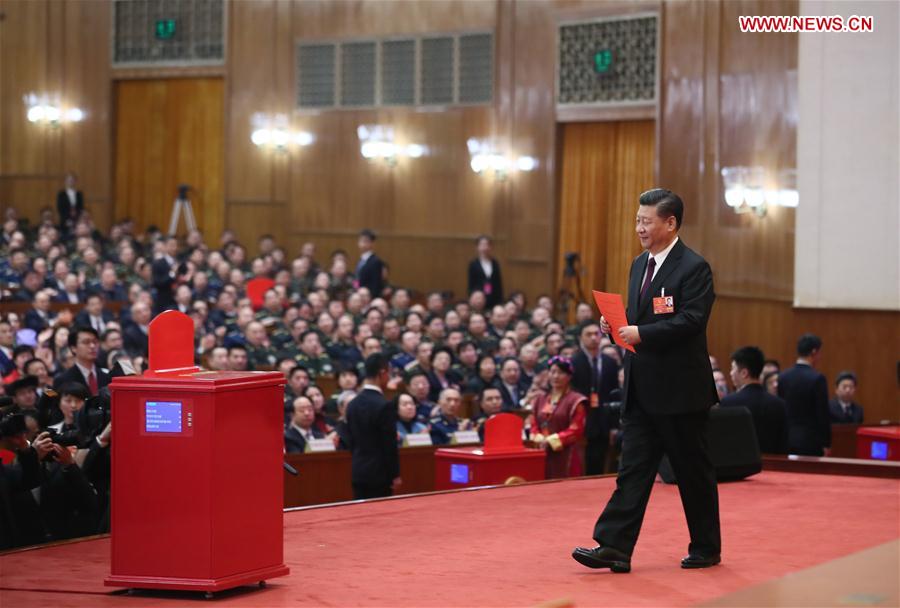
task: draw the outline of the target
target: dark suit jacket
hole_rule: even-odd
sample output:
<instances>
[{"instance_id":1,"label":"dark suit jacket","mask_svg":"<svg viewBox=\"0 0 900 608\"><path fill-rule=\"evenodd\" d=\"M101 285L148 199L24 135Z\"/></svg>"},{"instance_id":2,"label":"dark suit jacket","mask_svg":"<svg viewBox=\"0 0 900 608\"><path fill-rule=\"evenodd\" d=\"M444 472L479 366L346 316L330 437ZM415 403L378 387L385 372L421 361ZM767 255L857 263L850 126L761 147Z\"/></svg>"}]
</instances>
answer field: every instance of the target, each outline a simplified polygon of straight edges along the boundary
<instances>
[{"instance_id":1,"label":"dark suit jacket","mask_svg":"<svg viewBox=\"0 0 900 608\"><path fill-rule=\"evenodd\" d=\"M72 214L72 208L66 192L64 188L57 193L57 208L60 219L60 223L65 231L67 224L73 224L80 216L84 209L84 204L83 195L80 190L76 192L76 204L74 217Z\"/></svg>"},{"instance_id":2,"label":"dark suit jacket","mask_svg":"<svg viewBox=\"0 0 900 608\"><path fill-rule=\"evenodd\" d=\"M571 382L572 389L588 397L588 403L585 427L585 438L590 439L608 439L608 431L610 427L610 423L607 409L600 406L611 401L610 396L612 392L618 388L618 363L610 357L601 354L601 372L600 377L597 381L598 399L598 407L590 407L592 390L592 377L591 362L584 350L579 348L573 357L574 372Z\"/></svg>"},{"instance_id":3,"label":"dark suit jacket","mask_svg":"<svg viewBox=\"0 0 900 608\"><path fill-rule=\"evenodd\" d=\"M509 411L523 407L521 403L526 395L530 384L525 380L520 377L520 379L516 386L516 390L518 399L518 404L515 403L510 392L502 381L498 379L499 380L498 385L503 402L502 411Z\"/></svg>"},{"instance_id":4,"label":"dark suit jacket","mask_svg":"<svg viewBox=\"0 0 900 608\"><path fill-rule=\"evenodd\" d=\"M92 327L90 319L90 316L86 310L82 309L75 317L74 320L75 326ZM101 315L105 325L106 324L115 320L113 313L103 308Z\"/></svg>"},{"instance_id":5,"label":"dark suit jacket","mask_svg":"<svg viewBox=\"0 0 900 608\"><path fill-rule=\"evenodd\" d=\"M31 329L38 333L49 326L49 321L55 318L56 314L51 311L48 311L46 320L33 308L26 312L24 319L24 324L26 328Z\"/></svg>"},{"instance_id":6,"label":"dark suit jacket","mask_svg":"<svg viewBox=\"0 0 900 608\"><path fill-rule=\"evenodd\" d=\"M359 286L368 288L371 293L373 298L380 297L384 287L383 269L384 265L381 259L373 252L359 270L357 274L357 279Z\"/></svg>"},{"instance_id":7,"label":"dark suit jacket","mask_svg":"<svg viewBox=\"0 0 900 608\"><path fill-rule=\"evenodd\" d=\"M394 479L399 476L399 463L396 424L396 409L379 392L369 389L365 389L348 404L346 415L347 431L346 436L352 455L352 483L372 487L389 487Z\"/></svg>"},{"instance_id":8,"label":"dark suit jacket","mask_svg":"<svg viewBox=\"0 0 900 608\"><path fill-rule=\"evenodd\" d=\"M477 257L469 263L468 270L468 293L470 294L477 290L485 291L487 306L490 307L503 303L503 289L502 276L500 266L497 260L492 257L492 274L490 279L487 278L482 267L479 259Z\"/></svg>"},{"instance_id":9,"label":"dark suit jacket","mask_svg":"<svg viewBox=\"0 0 900 608\"><path fill-rule=\"evenodd\" d=\"M863 422L864 414L863 407L853 401L845 414L845 412L837 398L832 398L829 402L829 407L832 423L841 424L859 424Z\"/></svg>"},{"instance_id":10,"label":"dark suit jacket","mask_svg":"<svg viewBox=\"0 0 900 608\"><path fill-rule=\"evenodd\" d=\"M789 448L791 454L819 456L823 455L823 448L831 446L831 424L828 403L828 389L825 376L808 365L798 364L780 373L778 379L778 395L786 402L789 433Z\"/></svg>"},{"instance_id":11,"label":"dark suit jacket","mask_svg":"<svg viewBox=\"0 0 900 608\"><path fill-rule=\"evenodd\" d=\"M302 453L305 451L306 441L302 434L291 425L284 433L284 437L285 449L287 453ZM312 427L311 431L314 439L319 439L324 438L324 435L318 430Z\"/></svg>"},{"instance_id":12,"label":"dark suit jacket","mask_svg":"<svg viewBox=\"0 0 900 608\"><path fill-rule=\"evenodd\" d=\"M154 301L154 313L158 314L163 311L175 308L176 304L174 298L174 289L175 279L169 275L172 269L165 257L161 257L153 261L152 268L152 283L156 291L156 295Z\"/></svg>"},{"instance_id":13,"label":"dark suit jacket","mask_svg":"<svg viewBox=\"0 0 900 608\"><path fill-rule=\"evenodd\" d=\"M124 330L123 335L124 346L129 355L133 357L138 356L142 356L146 357L148 354L148 336L142 331L138 325L133 323Z\"/></svg>"},{"instance_id":14,"label":"dark suit jacket","mask_svg":"<svg viewBox=\"0 0 900 608\"><path fill-rule=\"evenodd\" d=\"M753 418L757 438L761 452L769 454L786 454L788 450L788 433L786 409L786 405L782 399L769 394L761 384L748 384L742 389L723 398L721 402L721 407L744 407L749 410Z\"/></svg>"},{"instance_id":15,"label":"dark suit jacket","mask_svg":"<svg viewBox=\"0 0 900 608\"><path fill-rule=\"evenodd\" d=\"M72 367L58 375L54 380L54 388L56 389L69 382L76 382L88 387L88 381L82 374L77 365L73 365ZM110 383L110 377L109 373L105 371L98 365L96 366L98 390L103 388Z\"/></svg>"},{"instance_id":16,"label":"dark suit jacket","mask_svg":"<svg viewBox=\"0 0 900 608\"><path fill-rule=\"evenodd\" d=\"M707 410L718 401L707 348L706 328L715 297L712 272L705 259L689 249L680 238L657 271L645 298L639 302L641 284L649 256L646 251L633 260L630 274L627 319L631 325L638 325L641 341L634 354L626 350L624 365L625 375L623 406L626 411L635 397L645 412L656 414L677 414ZM674 313L655 315L651 299L660 295L664 287L667 296L674 297Z\"/></svg>"}]
</instances>

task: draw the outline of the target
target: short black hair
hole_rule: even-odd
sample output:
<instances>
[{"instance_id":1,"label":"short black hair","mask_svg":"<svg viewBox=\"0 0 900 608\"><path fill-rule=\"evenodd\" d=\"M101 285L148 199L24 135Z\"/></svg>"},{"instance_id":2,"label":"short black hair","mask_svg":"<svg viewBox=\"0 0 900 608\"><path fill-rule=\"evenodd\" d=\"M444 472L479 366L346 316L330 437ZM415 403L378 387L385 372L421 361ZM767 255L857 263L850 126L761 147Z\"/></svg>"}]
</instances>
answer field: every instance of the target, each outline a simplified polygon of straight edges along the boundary
<instances>
[{"instance_id":1,"label":"short black hair","mask_svg":"<svg viewBox=\"0 0 900 608\"><path fill-rule=\"evenodd\" d=\"M367 228L360 231L359 236L367 238L372 242L376 241L376 234L370 229Z\"/></svg>"},{"instance_id":2,"label":"short black hair","mask_svg":"<svg viewBox=\"0 0 900 608\"><path fill-rule=\"evenodd\" d=\"M245 353L249 352L245 345L241 344L232 344L228 349L228 354L230 355L232 351L237 350L241 350L245 352Z\"/></svg>"},{"instance_id":3,"label":"short black hair","mask_svg":"<svg viewBox=\"0 0 900 608\"><path fill-rule=\"evenodd\" d=\"M288 373L288 378L291 378L296 372L301 371L307 374L308 378L310 375L309 370L305 366L301 365L296 365L290 369Z\"/></svg>"},{"instance_id":4,"label":"short black hair","mask_svg":"<svg viewBox=\"0 0 900 608\"><path fill-rule=\"evenodd\" d=\"M479 403L483 403L486 392L491 391L497 391L502 397L502 393L497 386L489 385L485 385L480 391L478 395L478 399Z\"/></svg>"},{"instance_id":5,"label":"short black hair","mask_svg":"<svg viewBox=\"0 0 900 608\"><path fill-rule=\"evenodd\" d=\"M585 329L589 327L595 326L600 327L600 322L594 319L589 319L582 322L579 326L578 331L578 335L581 336Z\"/></svg>"},{"instance_id":6,"label":"short black hair","mask_svg":"<svg viewBox=\"0 0 900 608\"><path fill-rule=\"evenodd\" d=\"M75 329L71 331L68 337L68 346L73 349L77 346L79 334L88 333L92 335L99 341L99 334L93 327L81 325L76 327Z\"/></svg>"},{"instance_id":7,"label":"short black hair","mask_svg":"<svg viewBox=\"0 0 900 608\"><path fill-rule=\"evenodd\" d=\"M316 335L317 337L320 335L318 331L314 329L307 329L300 334L299 339L300 344L304 341L306 337L312 334Z\"/></svg>"},{"instance_id":8,"label":"short black hair","mask_svg":"<svg viewBox=\"0 0 900 608\"><path fill-rule=\"evenodd\" d=\"M88 293L85 298L85 302L88 302L87 301L95 298L99 298L101 301L105 300L103 293L97 290L95 290Z\"/></svg>"},{"instance_id":9,"label":"short black hair","mask_svg":"<svg viewBox=\"0 0 900 608\"><path fill-rule=\"evenodd\" d=\"M389 363L387 357L380 353L373 353L366 358L364 365L365 374L366 378L376 378L379 374L388 369Z\"/></svg>"},{"instance_id":10,"label":"short black hair","mask_svg":"<svg viewBox=\"0 0 900 608\"><path fill-rule=\"evenodd\" d=\"M88 388L83 383L77 382L68 382L60 386L58 390L60 397L66 396L67 395L75 397L82 400L87 400L91 396Z\"/></svg>"},{"instance_id":11,"label":"short black hair","mask_svg":"<svg viewBox=\"0 0 900 608\"><path fill-rule=\"evenodd\" d=\"M33 359L35 355L34 348L28 345L17 345L13 350L13 359L17 358L20 355L24 353L30 353Z\"/></svg>"},{"instance_id":12,"label":"short black hair","mask_svg":"<svg viewBox=\"0 0 900 608\"><path fill-rule=\"evenodd\" d=\"M664 218L675 217L676 221L676 229L680 229L682 223L684 211L684 205L682 199L676 194L668 189L658 188L654 188L641 194L639 198L639 204L643 206L655 206L659 217Z\"/></svg>"},{"instance_id":13,"label":"short black hair","mask_svg":"<svg viewBox=\"0 0 900 608\"><path fill-rule=\"evenodd\" d=\"M491 237L485 234L480 234L476 239L476 245L478 245L484 240L486 240L490 245L493 242Z\"/></svg>"},{"instance_id":14,"label":"short black hair","mask_svg":"<svg viewBox=\"0 0 900 608\"><path fill-rule=\"evenodd\" d=\"M764 362L764 366L767 365L774 365L779 371L781 368L779 361L775 359L766 359Z\"/></svg>"},{"instance_id":15,"label":"short black hair","mask_svg":"<svg viewBox=\"0 0 900 608\"><path fill-rule=\"evenodd\" d=\"M442 347L435 348L432 353L430 360L433 365L436 358L439 354L443 353L447 354L451 361L451 364L454 359L454 355L449 347L441 346Z\"/></svg>"},{"instance_id":16,"label":"short black hair","mask_svg":"<svg viewBox=\"0 0 900 608\"><path fill-rule=\"evenodd\" d=\"M745 346L732 353L731 358L739 369L746 369L753 378L759 378L763 368L765 359L762 350L755 346Z\"/></svg>"},{"instance_id":17,"label":"short black hair","mask_svg":"<svg viewBox=\"0 0 900 608\"><path fill-rule=\"evenodd\" d=\"M805 333L799 339L797 345L797 352L799 356L804 357L810 356L813 352L822 349L822 341L820 337L810 333Z\"/></svg>"},{"instance_id":18,"label":"short black hair","mask_svg":"<svg viewBox=\"0 0 900 608\"><path fill-rule=\"evenodd\" d=\"M464 348L471 347L478 351L478 346L475 341L469 339L465 339L457 346L457 352L461 352ZM462 331L460 330L452 330L455 331Z\"/></svg>"},{"instance_id":19,"label":"short black hair","mask_svg":"<svg viewBox=\"0 0 900 608\"><path fill-rule=\"evenodd\" d=\"M857 375L853 372L848 370L844 370L839 373L836 378L835 385L839 385L842 381L847 380L851 380L855 387L858 383Z\"/></svg>"},{"instance_id":20,"label":"short black hair","mask_svg":"<svg viewBox=\"0 0 900 608\"><path fill-rule=\"evenodd\" d=\"M516 357L504 357L500 362L499 367L501 371L506 364L507 363L511 361L514 362L521 367L520 363Z\"/></svg>"},{"instance_id":21,"label":"short black hair","mask_svg":"<svg viewBox=\"0 0 900 608\"><path fill-rule=\"evenodd\" d=\"M36 362L42 364L49 373L49 369L46 363L42 359L36 358L32 358L26 361L23 367L27 374L28 367L32 364Z\"/></svg>"}]
</instances>

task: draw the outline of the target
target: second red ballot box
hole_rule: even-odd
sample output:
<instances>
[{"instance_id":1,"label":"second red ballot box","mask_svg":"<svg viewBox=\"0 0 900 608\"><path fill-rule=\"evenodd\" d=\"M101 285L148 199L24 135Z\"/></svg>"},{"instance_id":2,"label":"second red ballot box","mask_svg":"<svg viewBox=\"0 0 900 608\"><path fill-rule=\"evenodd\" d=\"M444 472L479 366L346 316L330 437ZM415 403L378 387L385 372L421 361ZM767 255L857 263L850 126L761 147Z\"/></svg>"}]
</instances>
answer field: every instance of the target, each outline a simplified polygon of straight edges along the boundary
<instances>
[{"instance_id":1,"label":"second red ballot box","mask_svg":"<svg viewBox=\"0 0 900 608\"><path fill-rule=\"evenodd\" d=\"M172 352L157 353L155 362L175 367L156 368L140 376L116 377L110 385L112 397L111 574L105 581L108 586L189 590L213 592L289 574L283 560L283 375L276 372L202 372L189 365L170 364ZM154 359L154 332L168 325L151 326L151 363ZM191 327L178 320L177 330L192 329L192 321L183 315ZM193 345L191 330L188 343L191 364Z\"/></svg>"},{"instance_id":2,"label":"second red ballot box","mask_svg":"<svg viewBox=\"0 0 900 608\"><path fill-rule=\"evenodd\" d=\"M440 448L435 451L435 490L442 490L504 484L513 477L526 481L536 481L545 479L545 450L524 448L522 439L523 421L518 415L503 413L491 417L485 424L485 447L451 448Z\"/></svg>"}]
</instances>

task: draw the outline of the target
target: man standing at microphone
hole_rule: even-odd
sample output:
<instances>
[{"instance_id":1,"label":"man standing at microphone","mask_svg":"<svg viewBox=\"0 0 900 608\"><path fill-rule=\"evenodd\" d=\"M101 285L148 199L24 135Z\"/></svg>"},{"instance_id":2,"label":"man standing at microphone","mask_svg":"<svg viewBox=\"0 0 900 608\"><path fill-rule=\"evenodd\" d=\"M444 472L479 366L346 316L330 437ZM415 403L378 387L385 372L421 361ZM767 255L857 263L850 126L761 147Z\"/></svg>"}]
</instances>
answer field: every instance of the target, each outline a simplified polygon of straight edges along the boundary
<instances>
[{"instance_id":1,"label":"man standing at microphone","mask_svg":"<svg viewBox=\"0 0 900 608\"><path fill-rule=\"evenodd\" d=\"M616 489L594 527L593 538L600 544L593 548L576 548L572 555L577 562L592 568L608 568L615 572L630 572L631 558L662 456L668 455L677 480L691 539L687 555L681 562L681 568L706 568L720 563L721 544L716 477L708 452L706 431L709 408L718 401L707 350L706 329L715 296L710 265L678 238L685 206L678 195L666 189L651 189L640 196L635 229L645 251L632 262L626 314L629 325L618 330L619 338L636 349L634 353L626 351L624 366L622 459ZM601 317L601 329L608 334L611 327Z\"/></svg>"}]
</instances>

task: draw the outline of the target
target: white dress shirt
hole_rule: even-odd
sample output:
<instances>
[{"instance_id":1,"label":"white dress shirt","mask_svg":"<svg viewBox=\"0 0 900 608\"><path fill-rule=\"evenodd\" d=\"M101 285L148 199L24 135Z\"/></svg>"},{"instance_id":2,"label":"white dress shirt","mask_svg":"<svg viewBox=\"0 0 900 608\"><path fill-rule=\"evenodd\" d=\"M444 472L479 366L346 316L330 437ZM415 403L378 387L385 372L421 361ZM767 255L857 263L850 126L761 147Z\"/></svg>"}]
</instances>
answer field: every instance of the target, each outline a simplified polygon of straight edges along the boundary
<instances>
[{"instance_id":1,"label":"white dress shirt","mask_svg":"<svg viewBox=\"0 0 900 608\"><path fill-rule=\"evenodd\" d=\"M493 269L492 259L484 259L480 258L479 261L486 278L490 279L492 275Z\"/></svg>"},{"instance_id":2,"label":"white dress shirt","mask_svg":"<svg viewBox=\"0 0 900 608\"><path fill-rule=\"evenodd\" d=\"M655 255L651 255L648 259L648 267L650 258L655 259L656 263L654 269L653 275L651 278L651 282L659 271L667 257L680 238L676 236L672 243L662 251ZM643 285L646 278L646 267L644 273L643 273L640 285Z\"/></svg>"}]
</instances>

